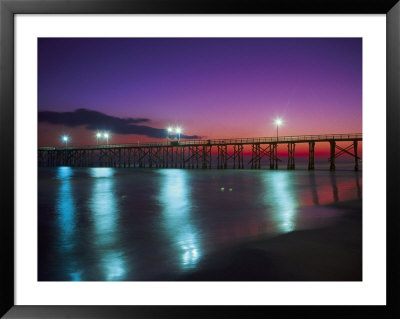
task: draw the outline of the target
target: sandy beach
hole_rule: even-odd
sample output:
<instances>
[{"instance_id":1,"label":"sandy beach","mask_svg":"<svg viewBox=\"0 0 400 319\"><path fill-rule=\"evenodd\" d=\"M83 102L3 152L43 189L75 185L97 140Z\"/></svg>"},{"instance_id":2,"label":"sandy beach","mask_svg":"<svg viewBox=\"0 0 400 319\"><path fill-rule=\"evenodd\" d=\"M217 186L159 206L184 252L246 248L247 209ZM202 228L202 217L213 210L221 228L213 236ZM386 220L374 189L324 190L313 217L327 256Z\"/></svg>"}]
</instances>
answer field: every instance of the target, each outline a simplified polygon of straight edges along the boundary
<instances>
[{"instance_id":1,"label":"sandy beach","mask_svg":"<svg viewBox=\"0 0 400 319\"><path fill-rule=\"evenodd\" d=\"M341 202L325 206L326 207L338 209L344 212L338 221L328 226L316 229L298 230L274 237L252 240L214 253L204 257L201 261L197 270L179 278L176 280L195 281L362 281L362 203L361 199L345 202Z\"/></svg>"}]
</instances>

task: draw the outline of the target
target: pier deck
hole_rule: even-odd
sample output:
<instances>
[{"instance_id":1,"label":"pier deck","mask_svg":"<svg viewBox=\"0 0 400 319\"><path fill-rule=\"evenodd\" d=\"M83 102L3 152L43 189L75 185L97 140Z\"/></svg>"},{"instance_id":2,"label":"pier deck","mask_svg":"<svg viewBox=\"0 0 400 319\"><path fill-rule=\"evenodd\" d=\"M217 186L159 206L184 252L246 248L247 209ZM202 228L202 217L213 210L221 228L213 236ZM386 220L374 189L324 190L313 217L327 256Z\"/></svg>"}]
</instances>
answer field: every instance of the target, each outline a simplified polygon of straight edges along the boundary
<instances>
[{"instance_id":1,"label":"pier deck","mask_svg":"<svg viewBox=\"0 0 400 319\"><path fill-rule=\"evenodd\" d=\"M59 147L38 147L38 165L42 167L63 166L91 167L95 166L118 167L181 168L212 168L213 155L216 162L216 168L224 169L229 168L239 169L248 168L257 169L261 168L261 159L266 158L269 162L270 169L278 169L278 163L283 162L278 156L278 144L287 144L288 154L287 169L295 169L295 146L300 143L308 143L309 151L308 170L314 170L314 152L316 143L328 142L330 146L329 169L335 170L335 159L346 154L352 156L355 164L354 169L358 171L360 159L358 152L358 142L362 141L362 133L346 134L309 135L293 136L266 137L223 139L179 140L169 140L164 142L150 143L71 146ZM245 146L251 146L251 158L245 166L243 152ZM336 142L349 142L346 147L339 146Z\"/></svg>"}]
</instances>

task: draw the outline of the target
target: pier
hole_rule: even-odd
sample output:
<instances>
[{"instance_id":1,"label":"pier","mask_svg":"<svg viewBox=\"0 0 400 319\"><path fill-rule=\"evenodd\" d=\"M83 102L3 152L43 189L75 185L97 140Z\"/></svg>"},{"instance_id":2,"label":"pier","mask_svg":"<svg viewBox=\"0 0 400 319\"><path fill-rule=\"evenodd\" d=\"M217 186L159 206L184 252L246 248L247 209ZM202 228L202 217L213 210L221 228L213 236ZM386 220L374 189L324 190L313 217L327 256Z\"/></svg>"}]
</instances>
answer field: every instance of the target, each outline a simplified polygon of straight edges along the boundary
<instances>
[{"instance_id":1,"label":"pier","mask_svg":"<svg viewBox=\"0 0 400 319\"><path fill-rule=\"evenodd\" d=\"M354 171L359 169L360 158L358 152L358 143L362 141L362 133L354 133L351 134L309 135L249 138L197 140L169 140L162 143L100 145L53 147L38 147L38 167L72 166L79 167L89 167L152 168L193 168L211 169L214 160L217 169L261 169L261 159L268 161L270 169L276 170L282 165L286 165L287 169L294 170L296 161L295 150L297 144L307 143L309 151L308 162L308 170L314 170L315 147L316 143L330 143L330 155L328 159L329 169L334 172L336 159L346 154L354 158ZM280 144L287 147L287 164L278 157L278 148ZM249 161L244 161L244 146L249 146L251 150L251 157ZM347 142L345 147L337 145L338 142Z\"/></svg>"}]
</instances>

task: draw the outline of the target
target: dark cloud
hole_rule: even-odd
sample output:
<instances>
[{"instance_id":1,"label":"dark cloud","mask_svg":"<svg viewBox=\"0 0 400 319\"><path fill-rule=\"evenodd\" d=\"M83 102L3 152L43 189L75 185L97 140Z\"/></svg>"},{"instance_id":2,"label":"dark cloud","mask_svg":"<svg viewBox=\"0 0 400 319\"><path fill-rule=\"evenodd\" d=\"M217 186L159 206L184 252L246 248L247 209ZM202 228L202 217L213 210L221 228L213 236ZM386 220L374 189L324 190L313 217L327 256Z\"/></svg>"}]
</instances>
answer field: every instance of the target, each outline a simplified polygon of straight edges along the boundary
<instances>
[{"instance_id":1,"label":"dark cloud","mask_svg":"<svg viewBox=\"0 0 400 319\"><path fill-rule=\"evenodd\" d=\"M121 118L108 115L96 111L85 109L78 109L72 112L39 111L38 118L39 122L47 122L53 124L65 125L71 127L75 127L84 125L86 129L94 131L101 130L107 130L117 134L134 134L157 138L164 138L166 135L165 129L160 129L140 124L150 122L150 120L145 118ZM190 136L181 134L181 138L196 139L201 137L196 135Z\"/></svg>"}]
</instances>

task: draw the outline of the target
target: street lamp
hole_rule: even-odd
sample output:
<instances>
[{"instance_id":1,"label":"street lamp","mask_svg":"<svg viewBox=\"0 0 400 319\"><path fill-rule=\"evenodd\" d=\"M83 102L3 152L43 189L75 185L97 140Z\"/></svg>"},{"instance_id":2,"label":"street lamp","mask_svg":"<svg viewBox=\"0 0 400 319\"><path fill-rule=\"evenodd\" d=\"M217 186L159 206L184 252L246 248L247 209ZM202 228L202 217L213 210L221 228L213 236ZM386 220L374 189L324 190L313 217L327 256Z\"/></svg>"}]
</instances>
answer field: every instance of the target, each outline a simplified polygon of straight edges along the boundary
<instances>
[{"instance_id":1,"label":"street lamp","mask_svg":"<svg viewBox=\"0 0 400 319\"><path fill-rule=\"evenodd\" d=\"M101 139L101 133L99 132L97 132L96 137L96 142L98 146L98 141L100 137Z\"/></svg>"},{"instance_id":2,"label":"street lamp","mask_svg":"<svg viewBox=\"0 0 400 319\"><path fill-rule=\"evenodd\" d=\"M170 133L174 130L173 129L172 127L168 127L167 130L167 143L168 145L168 141Z\"/></svg>"},{"instance_id":3,"label":"street lamp","mask_svg":"<svg viewBox=\"0 0 400 319\"><path fill-rule=\"evenodd\" d=\"M283 122L281 118L277 118L275 121L275 122L277 129L277 142L278 140L278 128L281 124L282 125Z\"/></svg>"},{"instance_id":4,"label":"street lamp","mask_svg":"<svg viewBox=\"0 0 400 319\"><path fill-rule=\"evenodd\" d=\"M109 143L109 134L108 133L104 133L103 135L104 137L107 141L107 146Z\"/></svg>"},{"instance_id":5,"label":"street lamp","mask_svg":"<svg viewBox=\"0 0 400 319\"><path fill-rule=\"evenodd\" d=\"M183 130L179 127L176 128L176 132L178 135L178 141L180 141L180 135L182 131Z\"/></svg>"},{"instance_id":6,"label":"street lamp","mask_svg":"<svg viewBox=\"0 0 400 319\"><path fill-rule=\"evenodd\" d=\"M65 136L62 136L62 139L65 144L66 148L69 140L69 137L67 135L63 135Z\"/></svg>"}]
</instances>

